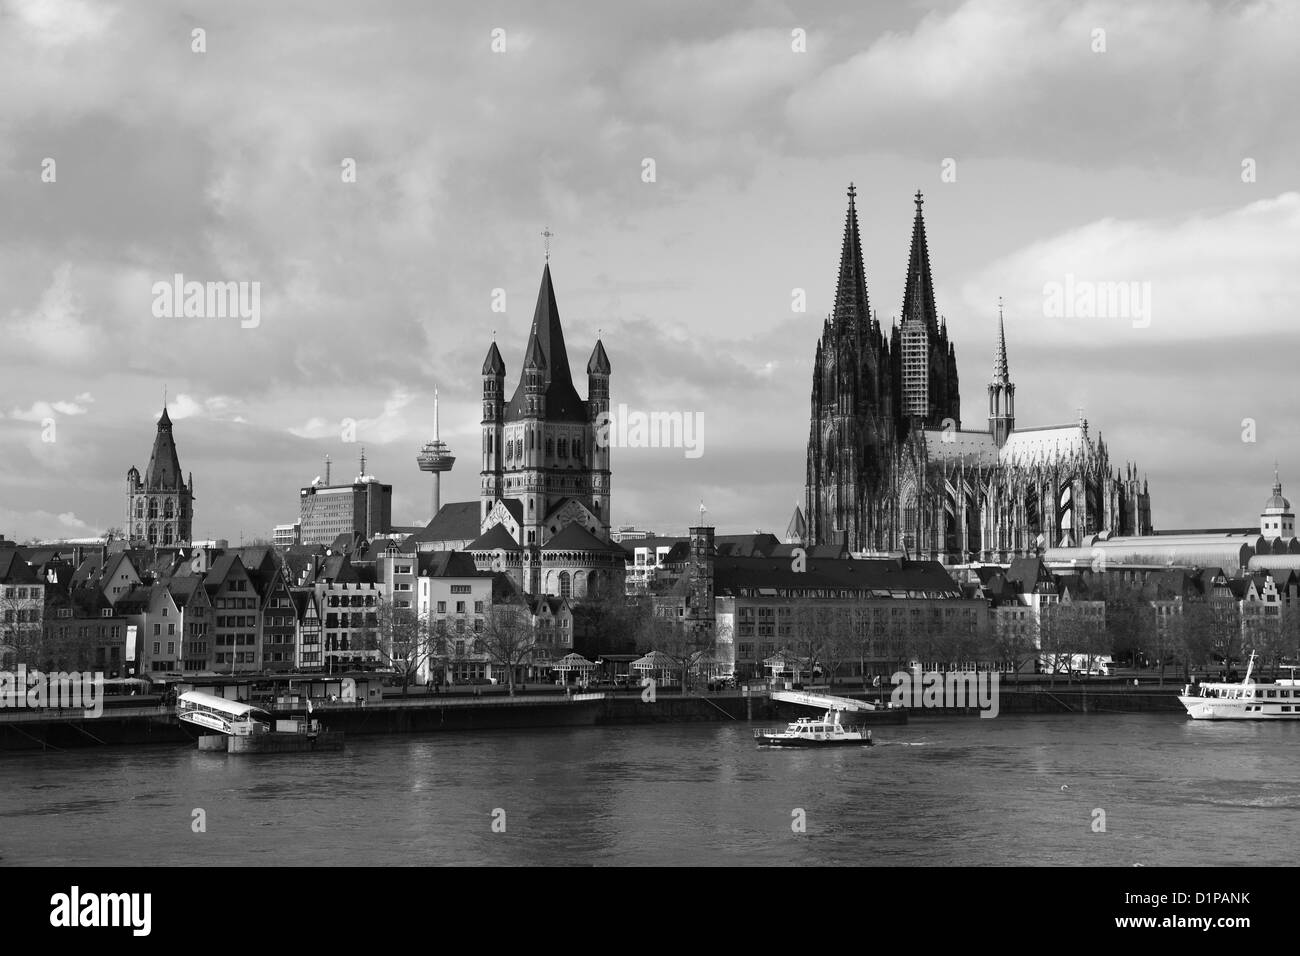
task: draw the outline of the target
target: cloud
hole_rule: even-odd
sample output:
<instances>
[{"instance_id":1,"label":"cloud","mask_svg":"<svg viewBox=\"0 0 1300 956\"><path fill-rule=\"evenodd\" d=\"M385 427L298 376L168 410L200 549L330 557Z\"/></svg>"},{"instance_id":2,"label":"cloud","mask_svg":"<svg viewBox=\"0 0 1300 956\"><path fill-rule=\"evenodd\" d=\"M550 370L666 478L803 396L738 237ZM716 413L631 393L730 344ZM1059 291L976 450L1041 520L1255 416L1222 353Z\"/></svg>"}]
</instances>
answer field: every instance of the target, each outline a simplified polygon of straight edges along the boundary
<instances>
[{"instance_id":1,"label":"cloud","mask_svg":"<svg viewBox=\"0 0 1300 956\"><path fill-rule=\"evenodd\" d=\"M90 393L80 393L72 401L58 400L53 402L36 401L27 409L14 408L10 413L10 417L19 421L38 422L53 418L57 415L73 416L86 414L89 410L87 406L95 400Z\"/></svg>"},{"instance_id":2,"label":"cloud","mask_svg":"<svg viewBox=\"0 0 1300 956\"><path fill-rule=\"evenodd\" d=\"M1300 13L1292 6L1266 3L1220 4L1207 3L1145 4L1106 0L969 0L949 10L929 12L910 28L870 33L860 27L843 31L845 55L788 98L787 117L799 143L812 152L839 148L892 149L934 161L946 156L1043 157L1089 167L1145 161L1153 174L1167 159L1200 165L1229 164L1258 148L1279 159L1294 154L1299 140L1286 98L1263 95L1264 87L1300 87L1300 67L1288 39L1300 33ZM1094 52L1094 30L1105 30L1105 52Z\"/></svg>"},{"instance_id":3,"label":"cloud","mask_svg":"<svg viewBox=\"0 0 1300 956\"><path fill-rule=\"evenodd\" d=\"M1221 212L1208 212L1171 220L1105 218L1034 243L984 267L962 287L961 297L969 312L986 317L992 342L993 303L1000 292L1006 292L1010 320L1063 348L1099 346L1112 349L1118 341L1167 343L1189 339L1227 339L1269 333L1291 335L1295 333L1294 303L1300 300L1300 193L1290 192ZM1149 292L1150 316L1138 314L1088 317L1075 308L1058 318L1045 314L1046 289L1074 289L1077 304L1086 285L1124 282L1136 293Z\"/></svg>"},{"instance_id":4,"label":"cloud","mask_svg":"<svg viewBox=\"0 0 1300 956\"><path fill-rule=\"evenodd\" d=\"M382 444L409 437L413 434L410 423L402 413L414 400L415 396L408 392L400 390L393 393L384 401L382 410L376 416L356 418L343 414L337 419L329 419L319 416L314 416L302 425L288 428L289 433L299 438L310 439L339 438L342 434L347 441L368 441Z\"/></svg>"}]
</instances>

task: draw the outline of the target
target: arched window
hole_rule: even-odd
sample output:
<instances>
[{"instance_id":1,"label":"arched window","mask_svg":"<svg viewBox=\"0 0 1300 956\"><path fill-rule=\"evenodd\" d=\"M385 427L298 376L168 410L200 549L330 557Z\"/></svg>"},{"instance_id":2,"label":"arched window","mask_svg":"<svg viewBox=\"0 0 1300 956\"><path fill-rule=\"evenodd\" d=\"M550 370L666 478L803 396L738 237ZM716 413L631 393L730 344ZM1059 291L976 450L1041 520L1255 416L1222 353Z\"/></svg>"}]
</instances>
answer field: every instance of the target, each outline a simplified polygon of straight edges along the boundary
<instances>
[{"instance_id":1,"label":"arched window","mask_svg":"<svg viewBox=\"0 0 1300 956\"><path fill-rule=\"evenodd\" d=\"M527 449L531 451L534 447L534 434L531 429L527 431Z\"/></svg>"},{"instance_id":2,"label":"arched window","mask_svg":"<svg viewBox=\"0 0 1300 956\"><path fill-rule=\"evenodd\" d=\"M138 499L136 502L135 514L137 518L144 518L144 503L143 499Z\"/></svg>"},{"instance_id":3,"label":"arched window","mask_svg":"<svg viewBox=\"0 0 1300 956\"><path fill-rule=\"evenodd\" d=\"M149 525L148 540L149 544L153 545L157 545L157 527L154 525Z\"/></svg>"},{"instance_id":4,"label":"arched window","mask_svg":"<svg viewBox=\"0 0 1300 956\"><path fill-rule=\"evenodd\" d=\"M568 441L565 437L558 439L558 457L563 458L568 457Z\"/></svg>"},{"instance_id":5,"label":"arched window","mask_svg":"<svg viewBox=\"0 0 1300 956\"><path fill-rule=\"evenodd\" d=\"M571 579L567 570L560 573L559 581L560 583L560 596L566 598L571 597Z\"/></svg>"},{"instance_id":6,"label":"arched window","mask_svg":"<svg viewBox=\"0 0 1300 956\"><path fill-rule=\"evenodd\" d=\"M164 518L172 518L174 515L174 503L172 499L167 499L164 504Z\"/></svg>"},{"instance_id":7,"label":"arched window","mask_svg":"<svg viewBox=\"0 0 1300 956\"><path fill-rule=\"evenodd\" d=\"M153 519L158 517L158 506L157 499L151 498L148 505L148 517Z\"/></svg>"},{"instance_id":8,"label":"arched window","mask_svg":"<svg viewBox=\"0 0 1300 956\"><path fill-rule=\"evenodd\" d=\"M165 525L163 533L163 545L170 545L173 543L172 528L170 525Z\"/></svg>"},{"instance_id":9,"label":"arched window","mask_svg":"<svg viewBox=\"0 0 1300 956\"><path fill-rule=\"evenodd\" d=\"M554 439L549 437L546 439L546 456L549 458L554 456Z\"/></svg>"},{"instance_id":10,"label":"arched window","mask_svg":"<svg viewBox=\"0 0 1300 956\"><path fill-rule=\"evenodd\" d=\"M574 439L573 446L573 457L580 459L582 456L582 443L581 439Z\"/></svg>"}]
</instances>

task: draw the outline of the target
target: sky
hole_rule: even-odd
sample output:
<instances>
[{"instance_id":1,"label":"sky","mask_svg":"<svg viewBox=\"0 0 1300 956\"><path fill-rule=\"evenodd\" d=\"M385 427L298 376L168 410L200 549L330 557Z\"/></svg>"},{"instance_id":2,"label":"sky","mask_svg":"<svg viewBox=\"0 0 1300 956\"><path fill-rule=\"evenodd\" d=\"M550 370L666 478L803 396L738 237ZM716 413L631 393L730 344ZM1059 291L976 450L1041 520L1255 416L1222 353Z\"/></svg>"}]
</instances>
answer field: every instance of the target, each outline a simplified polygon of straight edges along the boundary
<instances>
[{"instance_id":1,"label":"sky","mask_svg":"<svg viewBox=\"0 0 1300 956\"><path fill-rule=\"evenodd\" d=\"M459 460L442 482L443 502L478 497L482 361L495 335L515 388L551 230L550 262L574 378L585 395L585 365L598 334L612 362L611 402L637 412L679 411L702 423L702 445L613 449L612 523L680 535L704 507L719 532L783 531L803 492L813 351L835 289L848 183L855 182L870 303L886 325L900 313L916 190L922 190L937 303L957 352L964 428L984 427L1000 296L1020 426L1070 423L1082 412L1120 466L1133 460L1149 481L1156 529L1255 525L1278 466L1285 490L1300 494L1295 357L1300 340L1300 132L1291 98L1300 85L1299 8L1280 3L989 0L931 3L524 3L154 2L0 0L0 533L15 540L92 536L125 522L127 469L146 466L165 389L182 468L195 476L195 538L256 539L297 517L298 491L332 462L335 481L360 467L394 487L394 523L427 523L430 485L414 458L433 432L433 392L440 390L441 434ZM155 282L256 282L258 319L158 313ZM1048 288L1134 283L1128 311L1050 308Z\"/></svg>"}]
</instances>

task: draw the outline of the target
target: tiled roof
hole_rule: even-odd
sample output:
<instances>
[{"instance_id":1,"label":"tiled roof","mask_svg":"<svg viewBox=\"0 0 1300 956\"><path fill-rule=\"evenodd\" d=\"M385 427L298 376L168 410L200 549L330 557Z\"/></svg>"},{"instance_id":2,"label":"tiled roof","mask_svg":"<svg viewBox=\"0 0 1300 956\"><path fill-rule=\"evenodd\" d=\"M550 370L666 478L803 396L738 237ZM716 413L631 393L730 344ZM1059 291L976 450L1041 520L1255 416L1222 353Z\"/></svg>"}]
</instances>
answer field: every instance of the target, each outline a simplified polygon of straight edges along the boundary
<instances>
[{"instance_id":1,"label":"tiled roof","mask_svg":"<svg viewBox=\"0 0 1300 956\"><path fill-rule=\"evenodd\" d=\"M574 551L613 552L625 554L624 549L614 543L602 541L580 524L573 522L563 528L542 547L542 552L563 550Z\"/></svg>"},{"instance_id":2,"label":"tiled roof","mask_svg":"<svg viewBox=\"0 0 1300 956\"><path fill-rule=\"evenodd\" d=\"M25 562L17 549L0 549L0 583L15 585L28 585L41 583L32 568Z\"/></svg>"},{"instance_id":3,"label":"tiled roof","mask_svg":"<svg viewBox=\"0 0 1300 956\"><path fill-rule=\"evenodd\" d=\"M496 524L465 547L465 551L493 551L500 549L510 552L521 551L521 547L510 534L502 524Z\"/></svg>"},{"instance_id":4,"label":"tiled roof","mask_svg":"<svg viewBox=\"0 0 1300 956\"><path fill-rule=\"evenodd\" d=\"M480 504L478 500L460 502L451 502L444 504L431 522L422 530L413 535L403 544L449 540L470 541L479 536L481 527Z\"/></svg>"},{"instance_id":5,"label":"tiled roof","mask_svg":"<svg viewBox=\"0 0 1300 956\"><path fill-rule=\"evenodd\" d=\"M472 556L464 551L442 551L438 552L423 552L418 557L418 569L421 576L440 577L475 577L487 575L491 573L478 571Z\"/></svg>"}]
</instances>

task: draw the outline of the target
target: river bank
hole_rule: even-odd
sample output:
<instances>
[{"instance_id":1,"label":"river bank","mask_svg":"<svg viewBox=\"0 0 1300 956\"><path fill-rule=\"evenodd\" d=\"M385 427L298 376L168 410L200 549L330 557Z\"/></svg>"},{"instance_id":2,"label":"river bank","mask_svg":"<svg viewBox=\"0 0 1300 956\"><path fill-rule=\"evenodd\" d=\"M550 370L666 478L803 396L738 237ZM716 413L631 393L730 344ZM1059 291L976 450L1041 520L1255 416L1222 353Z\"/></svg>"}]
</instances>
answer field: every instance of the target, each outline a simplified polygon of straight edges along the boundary
<instances>
[{"instance_id":1,"label":"river bank","mask_svg":"<svg viewBox=\"0 0 1300 956\"><path fill-rule=\"evenodd\" d=\"M330 704L317 707L313 715L327 727L352 737L467 731L586 726L608 726L669 723L791 720L811 713L807 707L773 701L766 696L731 693L680 696L661 693L651 702L634 693L597 693L572 695L534 694L515 696L393 698L370 704ZM37 712L16 712L0 715L0 752L58 751L100 746L185 744L195 741L198 731L177 721L169 707L151 707L107 711L96 719L71 711L48 715ZM998 715L1045 714L1183 713L1175 688L1101 689L1079 686L998 689ZM901 723L933 716L978 715L978 708L954 706L963 701L948 701L939 706L854 714L855 723Z\"/></svg>"}]
</instances>

